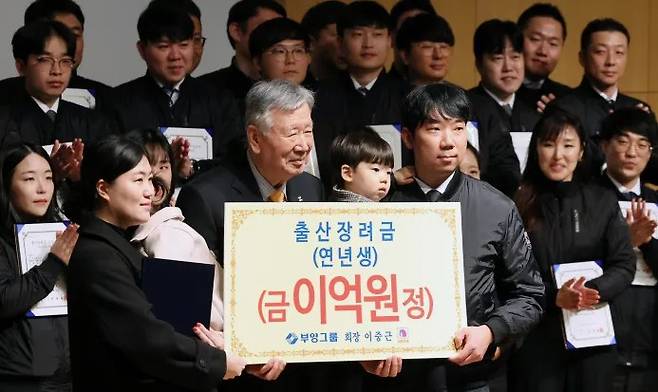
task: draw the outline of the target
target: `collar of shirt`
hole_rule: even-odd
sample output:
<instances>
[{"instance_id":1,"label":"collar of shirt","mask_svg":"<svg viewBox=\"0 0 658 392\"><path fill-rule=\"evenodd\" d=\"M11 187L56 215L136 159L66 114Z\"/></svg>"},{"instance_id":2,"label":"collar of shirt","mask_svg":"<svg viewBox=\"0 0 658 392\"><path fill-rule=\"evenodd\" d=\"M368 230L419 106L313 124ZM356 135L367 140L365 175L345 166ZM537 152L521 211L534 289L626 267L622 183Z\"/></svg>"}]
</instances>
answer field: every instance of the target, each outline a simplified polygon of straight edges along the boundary
<instances>
[{"instance_id":1,"label":"collar of shirt","mask_svg":"<svg viewBox=\"0 0 658 392\"><path fill-rule=\"evenodd\" d=\"M176 207L164 207L152 215L148 221L142 225L138 226L131 240L131 241L143 241L159 226L169 220L176 220L183 221L184 217L181 210Z\"/></svg>"},{"instance_id":2,"label":"collar of shirt","mask_svg":"<svg viewBox=\"0 0 658 392\"><path fill-rule=\"evenodd\" d=\"M53 107L47 107L49 106L38 99L34 97L31 97L36 103L41 110L45 113L46 113L51 110L57 113L60 100L60 98L57 98L55 102L52 106Z\"/></svg>"},{"instance_id":3,"label":"collar of shirt","mask_svg":"<svg viewBox=\"0 0 658 392\"><path fill-rule=\"evenodd\" d=\"M538 90L541 89L546 79L535 80L531 80L527 78L524 78L523 84L526 88L534 90Z\"/></svg>"},{"instance_id":4,"label":"collar of shirt","mask_svg":"<svg viewBox=\"0 0 658 392\"><path fill-rule=\"evenodd\" d=\"M445 193L446 190L450 182L456 173L454 171L445 181L436 188L433 188L428 185L420 179L418 177L414 177L415 180L420 187L423 193L426 194L431 190L436 190L442 194Z\"/></svg>"},{"instance_id":5,"label":"collar of shirt","mask_svg":"<svg viewBox=\"0 0 658 392\"><path fill-rule=\"evenodd\" d=\"M179 83L174 84L171 88L180 92L180 87L184 81L185 79L185 77L178 82ZM166 88L165 87L165 84L154 77L153 78L154 80L158 86L162 89ZM169 86L166 87L169 88Z\"/></svg>"},{"instance_id":6,"label":"collar of shirt","mask_svg":"<svg viewBox=\"0 0 658 392\"><path fill-rule=\"evenodd\" d=\"M378 79L378 77L377 77L370 82L364 86L363 86L351 75L350 74L350 78L353 84L354 88L354 89L358 91L359 88L363 87L370 91Z\"/></svg>"},{"instance_id":7,"label":"collar of shirt","mask_svg":"<svg viewBox=\"0 0 658 392\"><path fill-rule=\"evenodd\" d=\"M255 165L249 153L247 153L247 157L250 168L256 180L261 196L265 202L268 198L276 188L269 183L261 174ZM282 191L287 200L286 186L285 182L282 186Z\"/></svg>"},{"instance_id":8,"label":"collar of shirt","mask_svg":"<svg viewBox=\"0 0 658 392\"><path fill-rule=\"evenodd\" d=\"M499 106L503 106L507 104L512 108L514 107L515 97L515 93L511 95L509 99L507 101L503 101L501 100L494 94L489 90L486 87L482 86L485 92L493 98Z\"/></svg>"},{"instance_id":9,"label":"collar of shirt","mask_svg":"<svg viewBox=\"0 0 658 392\"><path fill-rule=\"evenodd\" d=\"M612 100L613 102L616 101L618 94L618 88L615 89L612 95L613 96L609 96L595 87L594 85L590 84L593 90L605 100L606 102Z\"/></svg>"},{"instance_id":10,"label":"collar of shirt","mask_svg":"<svg viewBox=\"0 0 658 392\"><path fill-rule=\"evenodd\" d=\"M641 184L639 178L636 181L632 188L627 188L617 181L606 171L606 174L610 180L620 193L634 192L637 196L641 195Z\"/></svg>"}]
</instances>

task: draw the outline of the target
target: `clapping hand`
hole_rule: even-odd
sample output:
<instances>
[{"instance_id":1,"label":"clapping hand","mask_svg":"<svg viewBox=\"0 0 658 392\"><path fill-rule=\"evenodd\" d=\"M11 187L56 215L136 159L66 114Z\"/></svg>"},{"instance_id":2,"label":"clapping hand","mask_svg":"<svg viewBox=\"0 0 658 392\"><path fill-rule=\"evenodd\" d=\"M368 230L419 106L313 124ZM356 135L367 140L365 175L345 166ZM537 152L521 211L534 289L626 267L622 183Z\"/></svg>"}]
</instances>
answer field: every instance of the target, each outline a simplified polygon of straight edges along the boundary
<instances>
[{"instance_id":1,"label":"clapping hand","mask_svg":"<svg viewBox=\"0 0 658 392\"><path fill-rule=\"evenodd\" d=\"M556 297L556 305L561 308L571 310L578 310L590 308L599 303L600 296L597 290L585 287L584 285L586 281L585 277L581 277L577 279L573 278L565 282L559 290Z\"/></svg>"}]
</instances>

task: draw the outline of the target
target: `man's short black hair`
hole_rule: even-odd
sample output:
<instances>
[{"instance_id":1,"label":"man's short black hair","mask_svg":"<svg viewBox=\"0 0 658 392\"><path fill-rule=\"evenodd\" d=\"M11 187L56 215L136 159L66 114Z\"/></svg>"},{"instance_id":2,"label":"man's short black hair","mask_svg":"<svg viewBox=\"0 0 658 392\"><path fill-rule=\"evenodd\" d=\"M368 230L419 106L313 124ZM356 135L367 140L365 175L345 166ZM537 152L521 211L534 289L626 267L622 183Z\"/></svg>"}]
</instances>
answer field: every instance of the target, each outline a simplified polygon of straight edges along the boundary
<instances>
[{"instance_id":1,"label":"man's short black hair","mask_svg":"<svg viewBox=\"0 0 658 392\"><path fill-rule=\"evenodd\" d=\"M445 82L440 83L420 86L411 91L405 98L402 107L401 120L402 118L402 127L408 129L412 134L419 127L429 120L435 119L439 116L446 118L462 120L466 122L469 120L471 112L470 103L465 91L461 88L451 83Z\"/></svg>"},{"instance_id":2,"label":"man's short black hair","mask_svg":"<svg viewBox=\"0 0 658 392\"><path fill-rule=\"evenodd\" d=\"M41 19L53 19L58 14L72 14L77 18L82 26L84 26L85 18L79 5L71 0L36 0L28 6L24 14L24 24L29 24Z\"/></svg>"},{"instance_id":3,"label":"man's short black hair","mask_svg":"<svg viewBox=\"0 0 658 392\"><path fill-rule=\"evenodd\" d=\"M301 24L310 36L317 39L321 30L325 28L328 25L337 23L340 14L347 4L337 0L331 0L319 3L308 10L302 18Z\"/></svg>"},{"instance_id":4,"label":"man's short black hair","mask_svg":"<svg viewBox=\"0 0 658 392\"><path fill-rule=\"evenodd\" d=\"M567 29L566 22L561 12L558 7L550 3L535 3L524 11L518 18L517 24L522 32L528 27L531 18L538 17L549 17L559 22L562 28L562 36L563 40L566 40L567 34Z\"/></svg>"},{"instance_id":5,"label":"man's short black hair","mask_svg":"<svg viewBox=\"0 0 658 392\"><path fill-rule=\"evenodd\" d=\"M435 15L437 14L435 9L429 0L400 0L393 6L390 13L392 30L395 30L397 26L399 20L403 14L409 11L416 10Z\"/></svg>"},{"instance_id":6,"label":"man's short black hair","mask_svg":"<svg viewBox=\"0 0 658 392\"><path fill-rule=\"evenodd\" d=\"M656 146L658 134L656 120L654 115L636 107L628 107L616 110L605 118L602 123L601 130L599 134L600 140L609 140L616 136L623 134L625 132L635 133L645 137L650 141L651 145Z\"/></svg>"},{"instance_id":7,"label":"man's short black hair","mask_svg":"<svg viewBox=\"0 0 658 392\"><path fill-rule=\"evenodd\" d=\"M229 26L234 23L239 24L240 28L244 31L246 30L247 22L249 19L257 15L260 9L268 9L284 17L288 17L285 8L277 2L273 0L240 0L231 7L229 11L226 28L227 36L232 48L235 48L235 44L229 32Z\"/></svg>"},{"instance_id":8,"label":"man's short black hair","mask_svg":"<svg viewBox=\"0 0 658 392\"><path fill-rule=\"evenodd\" d=\"M427 41L439 43L445 43L454 47L455 41L453 32L447 21L442 17L438 15L423 13L407 19L402 25L399 30L396 37L396 46L399 50L406 51L410 49L412 44L423 41Z\"/></svg>"},{"instance_id":9,"label":"man's short black hair","mask_svg":"<svg viewBox=\"0 0 658 392\"><path fill-rule=\"evenodd\" d=\"M342 165L347 165L354 169L362 162L379 164L394 168L394 156L390 145L373 130L367 127L363 127L351 132L338 136L334 139L330 148L330 153L334 182L340 189L345 185L341 175L341 169Z\"/></svg>"},{"instance_id":10,"label":"man's short black hair","mask_svg":"<svg viewBox=\"0 0 658 392\"><path fill-rule=\"evenodd\" d=\"M189 15L197 18L201 21L201 11L198 7L193 0L151 0L148 6L156 6L161 4L169 6L177 7Z\"/></svg>"},{"instance_id":11,"label":"man's short black hair","mask_svg":"<svg viewBox=\"0 0 658 392\"><path fill-rule=\"evenodd\" d=\"M276 18L271 20L264 22L251 32L249 43L249 50L252 58L260 57L263 53L276 44L285 40L300 40L304 42L304 46L308 51L309 47L309 38L305 31L299 23L287 18Z\"/></svg>"},{"instance_id":12,"label":"man's short black hair","mask_svg":"<svg viewBox=\"0 0 658 392\"><path fill-rule=\"evenodd\" d=\"M492 19L486 21L479 25L475 32L473 42L473 50L476 62L480 62L485 54L501 54L504 50L508 39L514 51L522 53L523 49L523 39L521 31L515 23L511 21L503 21L499 19Z\"/></svg>"},{"instance_id":13,"label":"man's short black hair","mask_svg":"<svg viewBox=\"0 0 658 392\"><path fill-rule=\"evenodd\" d=\"M156 3L147 7L142 13L139 18L137 27L140 41L144 43L154 43L163 39L167 39L173 42L177 42L192 39L194 30L193 22L187 14L180 12L180 9L173 6L160 3Z\"/></svg>"},{"instance_id":14,"label":"man's short black hair","mask_svg":"<svg viewBox=\"0 0 658 392\"><path fill-rule=\"evenodd\" d=\"M387 28L390 32L390 16L383 6L374 1L366 0L360 0L348 4L343 10L337 22L337 33L339 37L343 36L345 30L362 27Z\"/></svg>"},{"instance_id":15,"label":"man's short black hair","mask_svg":"<svg viewBox=\"0 0 658 392\"><path fill-rule=\"evenodd\" d=\"M44 53L45 47L48 40L52 37L57 37L62 39L66 45L66 54L72 58L75 56L76 40L71 30L61 23L56 21L42 19L32 23L25 25L17 30L13 36L11 43L12 45L14 58L26 62L30 55L40 55Z\"/></svg>"},{"instance_id":16,"label":"man's short black hair","mask_svg":"<svg viewBox=\"0 0 658 392\"><path fill-rule=\"evenodd\" d=\"M581 52L585 52L588 48L591 42L592 35L597 32L619 32L625 35L627 39L627 43L630 44L630 34L625 26L620 22L611 18L605 18L601 19L596 19L588 23L581 34L580 42Z\"/></svg>"}]
</instances>

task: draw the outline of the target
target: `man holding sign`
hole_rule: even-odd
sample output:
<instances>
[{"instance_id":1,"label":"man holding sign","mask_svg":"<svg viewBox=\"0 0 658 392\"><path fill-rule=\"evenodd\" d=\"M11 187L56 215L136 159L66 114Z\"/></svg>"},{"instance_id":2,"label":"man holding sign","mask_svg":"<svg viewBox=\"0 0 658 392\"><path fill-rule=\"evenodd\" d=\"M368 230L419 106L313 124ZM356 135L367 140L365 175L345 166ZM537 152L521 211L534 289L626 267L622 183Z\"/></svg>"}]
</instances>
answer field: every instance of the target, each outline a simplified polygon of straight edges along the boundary
<instances>
[{"instance_id":1,"label":"man holding sign","mask_svg":"<svg viewBox=\"0 0 658 392\"><path fill-rule=\"evenodd\" d=\"M535 264L528 238L513 202L489 185L461 174L458 168L466 150L467 142L466 122L470 114L470 106L464 90L447 83L419 87L406 97L402 110L402 137L405 145L414 152L416 173L415 181L399 188L389 197L391 202L427 201L436 202L457 202L461 204L462 219L464 272L468 326L454 333L457 352L445 362L415 361L403 365L403 371L394 382L383 381L381 387L388 390L395 382L395 389L408 390L429 390L440 380L435 379L445 366L449 391L489 391L487 380L493 367L491 360L498 348L503 347L529 331L539 320L542 312L543 284Z\"/></svg>"}]
</instances>

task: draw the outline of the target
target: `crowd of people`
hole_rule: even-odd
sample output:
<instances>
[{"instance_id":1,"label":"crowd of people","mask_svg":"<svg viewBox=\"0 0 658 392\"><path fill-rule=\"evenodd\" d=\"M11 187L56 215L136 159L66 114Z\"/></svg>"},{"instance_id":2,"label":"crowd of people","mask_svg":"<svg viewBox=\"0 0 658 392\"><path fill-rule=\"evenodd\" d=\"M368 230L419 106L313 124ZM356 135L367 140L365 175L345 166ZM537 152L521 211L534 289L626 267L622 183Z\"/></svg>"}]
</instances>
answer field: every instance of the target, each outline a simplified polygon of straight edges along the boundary
<instances>
[{"instance_id":1,"label":"crowd of people","mask_svg":"<svg viewBox=\"0 0 658 392\"><path fill-rule=\"evenodd\" d=\"M651 391L658 381L657 218L650 210L658 201L658 162L652 151L658 140L656 120L650 106L619 91L631 38L627 28L614 18L592 19L581 33L579 58L583 68L582 83L572 88L551 79L567 35L566 19L554 4L534 3L515 22L493 19L482 22L473 34L473 56L481 81L468 91L447 81L455 39L449 22L426 0L399 0L389 12L375 1L323 1L310 8L300 22L287 18L286 8L274 0L238 0L230 9L225 30L234 52L229 66L199 77L191 76L203 57L202 12L192 0L152 0L139 16L137 49L147 68L144 75L115 87L77 75L83 57L85 16L73 0L34 0L25 11L25 23L11 39L18 76L0 81L0 391L182 391L186 390L303 391ZM468 326L455 332L455 354L447 359L412 360L393 355L373 361L286 364L286 358L273 357L266 364L250 365L234 353L224 351L222 288L225 202L457 202L461 203L465 292ZM215 273L210 324L190 325L193 337L176 332L172 326L156 317L140 285L144 256L214 265ZM571 349L564 345L562 310L581 311L610 304L616 344ZM15 224L58 222L72 220L39 265L22 272L16 251ZM204 128L212 133L213 159L192 160L190 141L180 136L169 141L160 129L171 127ZM26 312L51 292L60 277L67 281L68 315L26 318ZM593 279L578 277L557 285L553 265L600 260L603 274ZM395 162L393 148L372 129L372 125L394 125L400 130L401 162ZM526 163L522 170L512 139L517 131L530 135ZM384 66L391 46L395 56L390 70ZM306 172L310 160L317 164L316 176ZM72 103L69 98L74 91L85 99Z\"/></svg>"}]
</instances>

